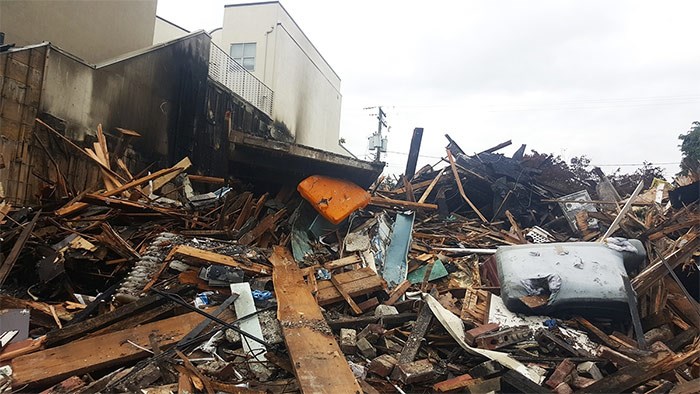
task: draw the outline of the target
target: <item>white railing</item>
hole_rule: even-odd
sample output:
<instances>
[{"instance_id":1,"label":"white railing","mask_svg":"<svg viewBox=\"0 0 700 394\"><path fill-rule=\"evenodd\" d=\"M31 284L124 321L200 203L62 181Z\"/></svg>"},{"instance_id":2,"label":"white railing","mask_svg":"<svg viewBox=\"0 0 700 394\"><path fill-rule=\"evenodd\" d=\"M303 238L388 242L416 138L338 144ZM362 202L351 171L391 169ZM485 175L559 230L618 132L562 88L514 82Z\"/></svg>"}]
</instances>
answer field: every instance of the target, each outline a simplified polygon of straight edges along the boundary
<instances>
[{"instance_id":1,"label":"white railing","mask_svg":"<svg viewBox=\"0 0 700 394\"><path fill-rule=\"evenodd\" d=\"M271 115L273 102L273 91L250 72L232 58L222 49L212 43L211 45L209 67L209 76L214 80L224 85L232 91L268 115Z\"/></svg>"}]
</instances>

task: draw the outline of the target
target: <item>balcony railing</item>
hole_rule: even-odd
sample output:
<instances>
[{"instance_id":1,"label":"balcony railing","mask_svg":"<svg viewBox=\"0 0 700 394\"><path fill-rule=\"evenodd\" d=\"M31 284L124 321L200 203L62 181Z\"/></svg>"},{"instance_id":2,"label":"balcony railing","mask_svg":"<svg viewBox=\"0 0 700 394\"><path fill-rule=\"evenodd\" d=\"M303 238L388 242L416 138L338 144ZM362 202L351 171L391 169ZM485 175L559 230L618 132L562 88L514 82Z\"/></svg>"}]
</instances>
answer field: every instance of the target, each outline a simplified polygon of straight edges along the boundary
<instances>
[{"instance_id":1,"label":"balcony railing","mask_svg":"<svg viewBox=\"0 0 700 394\"><path fill-rule=\"evenodd\" d=\"M273 102L273 91L250 72L232 58L222 49L212 43L210 52L209 75L212 79L224 85L232 91L268 115L271 115Z\"/></svg>"}]
</instances>

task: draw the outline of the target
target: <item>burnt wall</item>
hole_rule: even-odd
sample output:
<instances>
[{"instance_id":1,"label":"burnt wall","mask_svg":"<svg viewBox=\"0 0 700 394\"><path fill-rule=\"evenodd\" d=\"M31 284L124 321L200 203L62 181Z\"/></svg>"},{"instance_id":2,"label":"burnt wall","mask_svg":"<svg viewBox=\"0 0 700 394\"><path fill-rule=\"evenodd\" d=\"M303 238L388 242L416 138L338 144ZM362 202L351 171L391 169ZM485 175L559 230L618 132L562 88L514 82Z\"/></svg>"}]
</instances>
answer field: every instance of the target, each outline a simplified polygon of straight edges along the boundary
<instances>
[{"instance_id":1,"label":"burnt wall","mask_svg":"<svg viewBox=\"0 0 700 394\"><path fill-rule=\"evenodd\" d=\"M200 113L201 121L198 121L197 136L192 142L192 154L194 169L199 173L222 177L229 175L228 171L229 131L239 131L271 139L270 131L271 119L255 107L219 83L209 79L207 85L206 110Z\"/></svg>"},{"instance_id":2,"label":"burnt wall","mask_svg":"<svg viewBox=\"0 0 700 394\"><path fill-rule=\"evenodd\" d=\"M97 166L77 150L43 127L34 127L33 120L37 115L81 148L91 147L96 140L97 125L102 124L111 151L118 145L119 128L137 131L141 137L131 139L123 157L132 173L137 173L151 164L153 169L172 165L187 155L194 165L190 172L223 177L228 176L229 132L239 131L269 138L271 119L231 91L208 78L210 38L205 33L194 33L188 36L97 66L90 65L59 49L49 46L40 47L43 52L35 56L29 51L21 56L24 74L15 70L18 61L11 57L0 57L0 65L7 64L12 75L28 75L40 84L31 89L16 89L10 100L3 98L0 104L0 127L3 131L0 158L11 163L10 171L0 170L0 186L11 185L15 204L37 204L40 192L46 197L62 197L74 195L84 190L93 190L102 186ZM7 89L22 82L18 76L3 84ZM27 72L32 61L41 73ZM24 110L25 90L30 109ZM3 82L9 78L0 73Z\"/></svg>"},{"instance_id":3,"label":"burnt wall","mask_svg":"<svg viewBox=\"0 0 700 394\"><path fill-rule=\"evenodd\" d=\"M154 161L160 166L170 165L190 153L190 147L195 134L197 113L203 111L205 99L210 39L205 33L198 33L183 38L116 61L93 68L64 53L54 51L49 58L41 111L66 121L66 133L72 139L79 142L87 142L93 138L95 127L101 123L104 130L109 131L119 127L136 131L143 136L133 140L134 150L139 153L142 166Z\"/></svg>"},{"instance_id":4,"label":"burnt wall","mask_svg":"<svg viewBox=\"0 0 700 394\"><path fill-rule=\"evenodd\" d=\"M30 197L38 178L31 175L30 158L34 149L32 145L34 138L32 131L35 117L39 106L47 47L43 45L22 50L16 50L0 53L0 200L5 199L14 204Z\"/></svg>"}]
</instances>

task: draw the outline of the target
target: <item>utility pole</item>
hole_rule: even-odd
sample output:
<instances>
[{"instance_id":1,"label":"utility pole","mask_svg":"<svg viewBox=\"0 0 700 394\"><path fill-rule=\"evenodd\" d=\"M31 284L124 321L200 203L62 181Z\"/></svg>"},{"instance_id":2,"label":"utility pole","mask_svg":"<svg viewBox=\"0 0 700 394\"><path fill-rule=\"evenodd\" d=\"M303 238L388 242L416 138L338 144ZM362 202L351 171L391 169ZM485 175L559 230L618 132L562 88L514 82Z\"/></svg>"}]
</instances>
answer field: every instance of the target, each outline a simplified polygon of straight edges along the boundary
<instances>
[{"instance_id":1,"label":"utility pole","mask_svg":"<svg viewBox=\"0 0 700 394\"><path fill-rule=\"evenodd\" d=\"M387 124L385 120L386 115L381 106L379 106L378 109L378 116L377 114L378 124L377 139L378 143L376 149L376 154L375 161L378 162L380 161L380 156L382 149L383 142L382 141L382 126L387 127Z\"/></svg>"},{"instance_id":2,"label":"utility pole","mask_svg":"<svg viewBox=\"0 0 700 394\"><path fill-rule=\"evenodd\" d=\"M387 152L387 139L382 137L382 131L383 127L391 130L386 121L386 114L383 110L382 106L376 107L367 107L363 109L368 110L378 108L377 118L378 122L378 126L377 131L373 133L368 139L368 149L371 151L376 150L375 162L380 162L382 152ZM376 114L370 114L370 116L374 116Z\"/></svg>"}]
</instances>

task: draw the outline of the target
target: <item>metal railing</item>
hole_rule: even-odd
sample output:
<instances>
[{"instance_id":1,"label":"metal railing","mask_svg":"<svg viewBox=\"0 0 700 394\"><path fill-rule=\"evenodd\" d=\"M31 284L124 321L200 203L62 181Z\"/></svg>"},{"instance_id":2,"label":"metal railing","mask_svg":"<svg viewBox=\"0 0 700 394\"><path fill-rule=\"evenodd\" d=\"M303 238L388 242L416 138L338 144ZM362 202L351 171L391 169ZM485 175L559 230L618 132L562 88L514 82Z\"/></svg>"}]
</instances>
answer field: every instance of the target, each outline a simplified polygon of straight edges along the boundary
<instances>
[{"instance_id":1,"label":"metal railing","mask_svg":"<svg viewBox=\"0 0 700 394\"><path fill-rule=\"evenodd\" d=\"M271 115L273 102L273 91L250 72L232 58L222 49L212 43L211 45L209 67L209 76L214 80L224 85L232 91L268 115Z\"/></svg>"}]
</instances>

